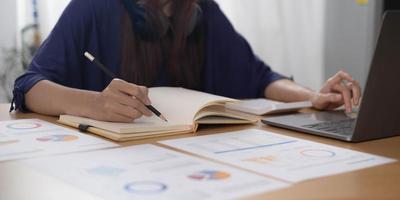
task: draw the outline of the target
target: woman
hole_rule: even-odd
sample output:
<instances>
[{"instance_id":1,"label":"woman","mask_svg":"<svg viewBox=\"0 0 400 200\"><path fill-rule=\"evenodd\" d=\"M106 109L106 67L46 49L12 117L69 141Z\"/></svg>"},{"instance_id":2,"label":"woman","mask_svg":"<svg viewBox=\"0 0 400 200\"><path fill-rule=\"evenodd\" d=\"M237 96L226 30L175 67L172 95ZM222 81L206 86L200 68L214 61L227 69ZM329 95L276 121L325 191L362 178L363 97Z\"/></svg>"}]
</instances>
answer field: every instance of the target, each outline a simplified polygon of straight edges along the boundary
<instances>
[{"instance_id":1,"label":"woman","mask_svg":"<svg viewBox=\"0 0 400 200\"><path fill-rule=\"evenodd\" d=\"M49 115L68 114L115 122L128 122L145 115L152 115L145 105L152 103L147 95L147 87L162 86L179 86L234 98L253 98L264 97L285 102L310 100L316 109L333 109L344 104L347 111L351 110L352 105L357 105L361 94L359 85L348 73L340 72L328 80L319 92L309 90L274 72L254 55L246 40L237 33L214 1L210 0L73 0L64 12L50 35L37 52L27 72L16 80L14 91L13 109L24 111L28 110ZM83 57L85 51L90 52L123 79L111 80L99 69Z\"/></svg>"}]
</instances>

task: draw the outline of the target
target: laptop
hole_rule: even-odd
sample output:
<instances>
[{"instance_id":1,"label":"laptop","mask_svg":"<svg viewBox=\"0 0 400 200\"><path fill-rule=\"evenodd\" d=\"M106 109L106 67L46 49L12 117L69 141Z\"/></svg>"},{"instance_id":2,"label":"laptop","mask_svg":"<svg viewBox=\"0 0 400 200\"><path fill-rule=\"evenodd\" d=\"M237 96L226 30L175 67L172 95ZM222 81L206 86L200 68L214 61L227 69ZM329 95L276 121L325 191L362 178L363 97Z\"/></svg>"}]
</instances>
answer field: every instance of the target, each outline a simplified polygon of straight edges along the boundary
<instances>
[{"instance_id":1,"label":"laptop","mask_svg":"<svg viewBox=\"0 0 400 200\"><path fill-rule=\"evenodd\" d=\"M383 22L372 62L370 68L362 101L357 113L353 116L346 115L343 110L333 111L324 111L313 113L300 113L266 118L261 121L266 124L279 127L342 140L354 142L359 142L400 135L400 11L387 11L384 15Z\"/></svg>"}]
</instances>

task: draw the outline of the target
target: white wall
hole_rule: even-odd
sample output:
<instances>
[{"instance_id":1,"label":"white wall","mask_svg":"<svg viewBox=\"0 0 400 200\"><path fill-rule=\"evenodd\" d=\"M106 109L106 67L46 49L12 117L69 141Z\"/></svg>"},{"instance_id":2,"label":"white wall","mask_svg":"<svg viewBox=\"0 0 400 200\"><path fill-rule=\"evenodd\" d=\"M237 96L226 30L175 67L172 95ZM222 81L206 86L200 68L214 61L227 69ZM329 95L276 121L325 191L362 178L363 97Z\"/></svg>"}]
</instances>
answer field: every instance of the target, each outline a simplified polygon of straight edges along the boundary
<instances>
[{"instance_id":1,"label":"white wall","mask_svg":"<svg viewBox=\"0 0 400 200\"><path fill-rule=\"evenodd\" d=\"M347 71L352 74L364 87L368 73L371 61L375 48L375 43L379 29L383 4L383 0L369 0L367 4L362 0L354 1L346 1L328 1L326 5L326 18L325 22L326 26L325 55L325 64L326 68L325 73L325 78L329 77L337 71L342 69Z\"/></svg>"},{"instance_id":2,"label":"white wall","mask_svg":"<svg viewBox=\"0 0 400 200\"><path fill-rule=\"evenodd\" d=\"M4 62L5 55L2 50L6 49L9 50L14 48L21 49L21 39L20 30L33 22L32 17L32 0L0 0L0 28L1 26L0 35L0 73L4 73L6 64ZM60 15L70 0L38 0L40 31L43 39L47 36L57 21ZM12 67L19 68L8 72L6 87L8 91L4 91L2 85L0 85L0 103L8 102L6 96L10 95L13 85L13 81L21 72L22 67L17 64ZM16 56L15 60L19 60L20 58Z\"/></svg>"},{"instance_id":3,"label":"white wall","mask_svg":"<svg viewBox=\"0 0 400 200\"><path fill-rule=\"evenodd\" d=\"M9 48L14 46L15 45L16 25L15 27L16 21L16 5L15 0L1 0L0 3L0 27L2 27L0 33L0 47L3 48Z\"/></svg>"},{"instance_id":4,"label":"white wall","mask_svg":"<svg viewBox=\"0 0 400 200\"><path fill-rule=\"evenodd\" d=\"M58 19L62 12L71 0L43 0L41 1L40 1L38 6L41 11L42 15L40 19L40 22L42 26L41 31L43 36L47 36L50 32L58 20Z\"/></svg>"},{"instance_id":5,"label":"white wall","mask_svg":"<svg viewBox=\"0 0 400 200\"><path fill-rule=\"evenodd\" d=\"M43 41L48 35L58 20L58 19L62 12L71 0L38 0L38 8L39 16L40 30ZM32 23L32 11L31 0L17 0L18 8L18 29L22 29L25 26ZM18 37L18 42L20 39Z\"/></svg>"},{"instance_id":6,"label":"white wall","mask_svg":"<svg viewBox=\"0 0 400 200\"><path fill-rule=\"evenodd\" d=\"M16 34L16 4L15 0L1 0L0 3L0 25L1 29L0 34L0 73L2 73L4 69L5 64L3 63L5 54L4 56L3 51L5 49L10 49L14 47L15 47L16 40L15 42ZM0 88L0 103L2 103L6 102L5 94L1 86Z\"/></svg>"}]
</instances>

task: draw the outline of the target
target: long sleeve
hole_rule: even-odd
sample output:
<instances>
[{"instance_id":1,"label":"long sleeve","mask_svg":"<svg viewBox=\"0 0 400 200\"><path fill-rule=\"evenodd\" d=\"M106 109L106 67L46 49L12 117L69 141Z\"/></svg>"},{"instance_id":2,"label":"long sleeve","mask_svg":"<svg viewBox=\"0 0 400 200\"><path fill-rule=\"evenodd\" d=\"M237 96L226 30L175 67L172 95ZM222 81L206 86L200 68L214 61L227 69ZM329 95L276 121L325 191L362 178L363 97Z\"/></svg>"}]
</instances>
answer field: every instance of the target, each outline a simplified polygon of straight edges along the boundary
<instances>
[{"instance_id":1,"label":"long sleeve","mask_svg":"<svg viewBox=\"0 0 400 200\"><path fill-rule=\"evenodd\" d=\"M247 41L236 31L218 6L214 1L208 1L204 11L206 16L207 36L208 40L207 45L207 53L205 73L205 91L216 94L236 98L253 98L264 97L264 90L268 85L277 80L287 78L271 70L271 68L259 59L253 52Z\"/></svg>"},{"instance_id":2,"label":"long sleeve","mask_svg":"<svg viewBox=\"0 0 400 200\"><path fill-rule=\"evenodd\" d=\"M85 51L90 51L93 55L98 56L108 55L108 57L104 58L106 63L113 67L112 71L116 71L119 63L118 55L119 44L116 35L119 34L119 12L118 8L119 4L112 1L104 0L72 0L63 13L49 36L37 51L33 59L26 72L15 81L13 94L14 94L11 110L27 111L24 95L37 83L42 80L48 80L68 87L81 89L102 90L108 81L98 69L85 59L83 55ZM116 31L110 34L110 28L116 29Z\"/></svg>"},{"instance_id":3,"label":"long sleeve","mask_svg":"<svg viewBox=\"0 0 400 200\"><path fill-rule=\"evenodd\" d=\"M121 18L124 8L120 1L112 0L72 0L63 13L50 35L42 45L36 54L26 73L15 81L14 94L11 110L27 111L24 96L35 84L42 80L48 80L68 87L96 91L100 91L106 87L111 80L106 76L94 65L84 58L83 53L88 51L101 60L115 75L119 73L121 61ZM200 2L203 9L206 30L206 55L203 76L203 91L224 96L236 98L250 98L261 97L266 86L275 81L284 77L273 71L255 56L246 40L236 32L228 20L213 0L204 0ZM170 85L165 82L165 86Z\"/></svg>"}]
</instances>

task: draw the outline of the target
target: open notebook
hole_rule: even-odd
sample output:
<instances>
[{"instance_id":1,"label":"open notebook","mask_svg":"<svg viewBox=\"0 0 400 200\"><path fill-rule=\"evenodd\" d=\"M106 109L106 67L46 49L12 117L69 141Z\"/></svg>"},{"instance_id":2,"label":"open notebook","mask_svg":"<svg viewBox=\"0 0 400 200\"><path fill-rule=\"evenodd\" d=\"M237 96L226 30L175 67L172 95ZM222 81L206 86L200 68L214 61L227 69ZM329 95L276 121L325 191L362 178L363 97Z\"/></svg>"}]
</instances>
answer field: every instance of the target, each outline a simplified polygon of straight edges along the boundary
<instances>
[{"instance_id":1,"label":"open notebook","mask_svg":"<svg viewBox=\"0 0 400 200\"><path fill-rule=\"evenodd\" d=\"M140 118L131 123L116 123L100 121L86 118L68 115L60 115L59 122L70 126L77 127L82 124L91 126L87 130L91 132L116 141L124 141L147 138L196 132L197 128L199 124L244 124L257 122L258 118L254 116L237 111L230 110L224 107L227 102L237 102L238 100L228 98L186 89L182 88L158 87L149 89L149 97L152 101L152 105L164 115L168 120L168 122L164 122L156 116Z\"/></svg>"}]
</instances>

